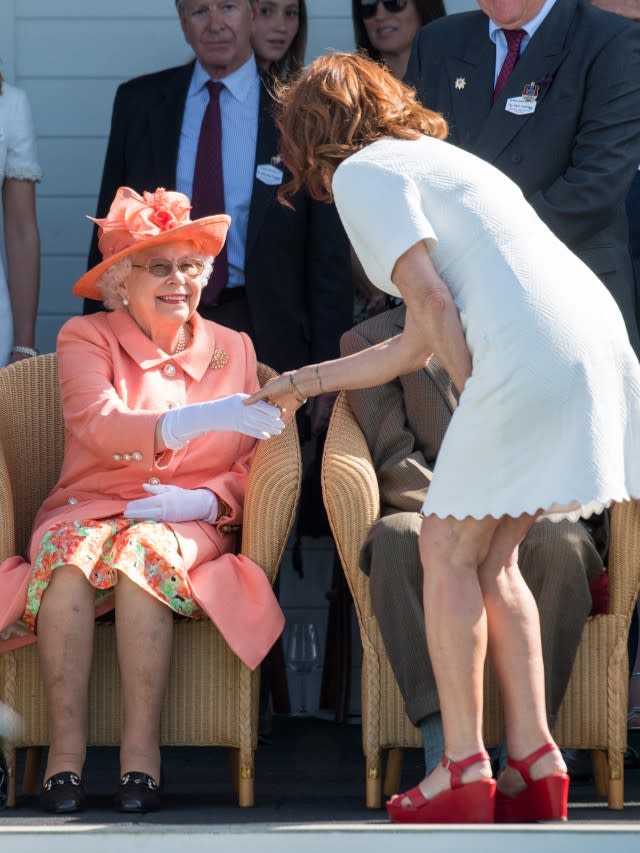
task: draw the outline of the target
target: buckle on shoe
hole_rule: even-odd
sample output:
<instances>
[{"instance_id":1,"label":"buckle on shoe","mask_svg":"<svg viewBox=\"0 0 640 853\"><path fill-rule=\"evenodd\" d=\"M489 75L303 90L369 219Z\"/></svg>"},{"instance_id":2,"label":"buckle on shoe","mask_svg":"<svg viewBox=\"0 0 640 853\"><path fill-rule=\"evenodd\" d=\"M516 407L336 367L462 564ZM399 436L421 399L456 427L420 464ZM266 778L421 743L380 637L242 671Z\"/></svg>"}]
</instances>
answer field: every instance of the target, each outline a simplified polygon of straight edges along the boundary
<instances>
[{"instance_id":1,"label":"buckle on shoe","mask_svg":"<svg viewBox=\"0 0 640 853\"><path fill-rule=\"evenodd\" d=\"M140 785L145 785L149 790L154 791L158 790L158 785L152 777L147 774L139 774L127 773L122 776L120 783L123 787L129 784Z\"/></svg>"},{"instance_id":2,"label":"buckle on shoe","mask_svg":"<svg viewBox=\"0 0 640 853\"><path fill-rule=\"evenodd\" d=\"M59 786L69 783L74 786L79 787L80 785L80 779L78 775L72 772L55 774L46 781L43 786L44 790L51 791L54 785ZM66 776L67 778L62 778Z\"/></svg>"}]
</instances>

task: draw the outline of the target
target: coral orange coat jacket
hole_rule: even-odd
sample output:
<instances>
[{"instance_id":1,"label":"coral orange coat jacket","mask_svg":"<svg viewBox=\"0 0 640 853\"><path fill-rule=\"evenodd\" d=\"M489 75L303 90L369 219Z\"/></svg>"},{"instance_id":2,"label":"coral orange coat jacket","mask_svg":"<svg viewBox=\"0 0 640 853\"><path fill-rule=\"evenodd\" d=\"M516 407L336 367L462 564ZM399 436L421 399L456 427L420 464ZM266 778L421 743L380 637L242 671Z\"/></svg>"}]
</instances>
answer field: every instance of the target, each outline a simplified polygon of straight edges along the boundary
<instances>
[{"instance_id":1,"label":"coral orange coat jacket","mask_svg":"<svg viewBox=\"0 0 640 853\"><path fill-rule=\"evenodd\" d=\"M59 481L36 516L29 557L35 559L43 534L57 521L109 518L121 515L128 501L147 496L142 483L157 482L188 488L210 488L231 510L214 525L196 521L169 524L179 541L194 598L220 630L231 647L250 668L258 665L281 631L285 620L263 570L246 557L232 554L234 537L221 528L241 522L242 506L255 440L236 432L214 432L193 440L180 450L154 454L154 436L157 419L171 407L220 398L240 391L251 393L258 387L255 352L248 336L193 316L193 342L188 349L172 357L157 348L124 310L72 318L61 329L58 340L59 375L66 432L64 459ZM6 595L0 595L0 631L23 614L30 565L7 561L0 568L0 593L7 582Z\"/></svg>"}]
</instances>

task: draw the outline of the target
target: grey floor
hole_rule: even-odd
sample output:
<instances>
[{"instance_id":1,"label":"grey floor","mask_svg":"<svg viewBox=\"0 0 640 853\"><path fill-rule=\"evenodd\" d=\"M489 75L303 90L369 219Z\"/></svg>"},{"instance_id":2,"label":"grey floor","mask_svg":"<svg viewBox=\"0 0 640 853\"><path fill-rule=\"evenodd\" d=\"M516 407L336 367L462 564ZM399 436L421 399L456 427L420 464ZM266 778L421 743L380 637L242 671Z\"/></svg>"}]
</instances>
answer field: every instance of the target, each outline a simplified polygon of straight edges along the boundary
<instances>
[{"instance_id":1,"label":"grey floor","mask_svg":"<svg viewBox=\"0 0 640 853\"><path fill-rule=\"evenodd\" d=\"M143 825L188 826L284 824L381 824L386 822L384 811L371 811L364 807L364 768L361 747L361 730L357 722L341 726L323 719L275 717L271 744L259 747L256 764L256 806L248 809L238 809L231 786L226 751L216 749L166 749L162 757L166 782L163 809L157 813L132 817L114 813L111 807L112 792L117 782L118 758L115 749L91 749L83 775L89 806L84 813L64 818L43 815L38 809L36 798L19 797L16 809L0 811L0 830L73 826L79 829L86 825ZM586 822L640 822L640 766L631 761L625 775L625 809L621 812L608 811L604 800L597 797L592 779L572 780L570 792L570 821L575 824ZM403 786L411 786L421 778L422 766L420 751L413 750L405 752ZM633 733L632 742L640 747L640 733Z\"/></svg>"}]
</instances>

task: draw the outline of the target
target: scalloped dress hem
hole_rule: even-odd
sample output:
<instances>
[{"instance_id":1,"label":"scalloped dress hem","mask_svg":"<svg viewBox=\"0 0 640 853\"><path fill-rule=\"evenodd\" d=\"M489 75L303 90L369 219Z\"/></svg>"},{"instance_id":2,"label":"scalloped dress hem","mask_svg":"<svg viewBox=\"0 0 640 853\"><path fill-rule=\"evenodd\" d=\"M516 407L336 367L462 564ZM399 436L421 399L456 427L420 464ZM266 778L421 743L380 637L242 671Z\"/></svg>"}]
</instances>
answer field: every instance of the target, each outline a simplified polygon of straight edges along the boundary
<instances>
[{"instance_id":1,"label":"scalloped dress hem","mask_svg":"<svg viewBox=\"0 0 640 853\"><path fill-rule=\"evenodd\" d=\"M454 518L459 521L469 518L473 518L478 521L491 517L497 520L506 516L516 519L522 515L536 516L536 522L547 520L556 523L566 520L572 522L587 519L593 515L601 514L606 509L610 508L613 503L620 503L637 499L626 494L604 501L594 500L584 503L574 500L561 503L559 502L554 503L547 508L539 507L535 508L524 507L519 511L507 512L497 515L486 513L481 516L470 513L463 515L452 513L444 515L436 511L426 512L424 503L420 514L424 517L435 516L441 519L448 518Z\"/></svg>"}]
</instances>

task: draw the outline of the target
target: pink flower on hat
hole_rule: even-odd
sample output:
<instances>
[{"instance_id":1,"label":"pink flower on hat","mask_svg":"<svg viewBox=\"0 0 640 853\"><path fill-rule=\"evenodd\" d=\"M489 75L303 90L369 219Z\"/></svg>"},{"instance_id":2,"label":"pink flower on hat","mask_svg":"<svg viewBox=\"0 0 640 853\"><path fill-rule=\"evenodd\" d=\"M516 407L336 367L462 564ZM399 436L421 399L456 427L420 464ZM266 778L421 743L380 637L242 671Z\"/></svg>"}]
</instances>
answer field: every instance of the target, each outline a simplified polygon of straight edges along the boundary
<instances>
[{"instance_id":1,"label":"pink flower on hat","mask_svg":"<svg viewBox=\"0 0 640 853\"><path fill-rule=\"evenodd\" d=\"M188 197L184 194L159 188L154 192L145 191L142 196L129 187L120 187L106 217L102 219L87 217L98 225L98 245L103 257L102 261L82 275L74 285L73 294L99 300L103 298L98 282L108 269L115 264L142 250L177 242L192 242L207 255L216 257L223 247L231 219L227 214L209 215L192 220L189 214L191 207Z\"/></svg>"},{"instance_id":2,"label":"pink flower on hat","mask_svg":"<svg viewBox=\"0 0 640 853\"><path fill-rule=\"evenodd\" d=\"M105 259L139 242L190 222L189 213L191 206L186 195L160 188L153 192L146 192L141 196L129 187L120 187L106 217L102 219L89 218L99 226L99 249Z\"/></svg>"}]
</instances>

